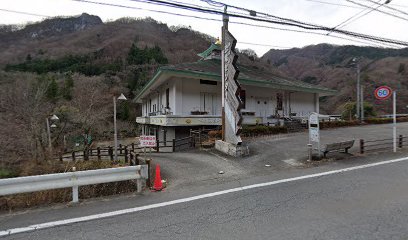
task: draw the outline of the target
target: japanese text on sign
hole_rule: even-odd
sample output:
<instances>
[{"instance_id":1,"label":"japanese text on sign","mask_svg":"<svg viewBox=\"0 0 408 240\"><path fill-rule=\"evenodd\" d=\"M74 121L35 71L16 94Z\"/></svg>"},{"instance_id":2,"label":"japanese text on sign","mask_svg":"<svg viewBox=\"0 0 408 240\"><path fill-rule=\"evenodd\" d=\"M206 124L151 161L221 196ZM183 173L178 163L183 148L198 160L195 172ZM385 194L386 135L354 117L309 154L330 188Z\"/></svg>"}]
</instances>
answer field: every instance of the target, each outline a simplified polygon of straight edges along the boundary
<instances>
[{"instance_id":1,"label":"japanese text on sign","mask_svg":"<svg viewBox=\"0 0 408 240\"><path fill-rule=\"evenodd\" d=\"M143 147L156 147L156 136L140 136L139 141L140 139L140 146Z\"/></svg>"}]
</instances>

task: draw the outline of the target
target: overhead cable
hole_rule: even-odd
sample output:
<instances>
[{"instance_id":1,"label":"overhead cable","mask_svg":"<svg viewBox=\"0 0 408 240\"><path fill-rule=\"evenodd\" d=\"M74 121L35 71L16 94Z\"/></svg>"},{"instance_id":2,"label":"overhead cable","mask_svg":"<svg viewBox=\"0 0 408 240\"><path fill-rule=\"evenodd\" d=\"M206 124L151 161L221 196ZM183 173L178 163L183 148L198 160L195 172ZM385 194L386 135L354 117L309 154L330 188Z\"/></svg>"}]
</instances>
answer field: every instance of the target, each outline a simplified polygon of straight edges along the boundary
<instances>
[{"instance_id":1,"label":"overhead cable","mask_svg":"<svg viewBox=\"0 0 408 240\"><path fill-rule=\"evenodd\" d=\"M352 0L345 0L347 1L363 7L365 7L373 9L373 10L384 14L387 15L403 20L408 21L408 19L400 16L398 15L393 14L379 9L377 8L373 8L364 4L359 3Z\"/></svg>"}]
</instances>

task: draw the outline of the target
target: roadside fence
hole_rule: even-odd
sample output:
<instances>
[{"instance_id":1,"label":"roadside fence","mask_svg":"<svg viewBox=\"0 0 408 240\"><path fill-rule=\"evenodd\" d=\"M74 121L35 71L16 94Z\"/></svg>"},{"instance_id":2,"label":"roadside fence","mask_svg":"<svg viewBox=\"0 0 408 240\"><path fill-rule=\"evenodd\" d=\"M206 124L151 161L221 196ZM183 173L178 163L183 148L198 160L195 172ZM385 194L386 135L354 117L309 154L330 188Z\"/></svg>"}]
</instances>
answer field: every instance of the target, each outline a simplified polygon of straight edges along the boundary
<instances>
[{"instance_id":1,"label":"roadside fence","mask_svg":"<svg viewBox=\"0 0 408 240\"><path fill-rule=\"evenodd\" d=\"M360 139L360 154L363 154L367 152L377 151L386 150L392 150L393 148L393 141L392 137L387 139L369 140ZM404 147L406 144L406 140L404 140L408 138L407 136L399 135L397 139L397 147L400 148Z\"/></svg>"},{"instance_id":2,"label":"roadside fence","mask_svg":"<svg viewBox=\"0 0 408 240\"><path fill-rule=\"evenodd\" d=\"M7 195L55 189L66 188L72 188L72 202L79 202L78 190L79 186L121 181L132 180L137 180L137 192L140 192L142 188L142 184L141 180L145 180L149 179L149 170L148 165L139 165L137 166L131 166L115 168L93 170L81 171L75 171L75 169L71 172L52 174L41 175L22 177L4 179L0 179L0 196Z\"/></svg>"}]
</instances>

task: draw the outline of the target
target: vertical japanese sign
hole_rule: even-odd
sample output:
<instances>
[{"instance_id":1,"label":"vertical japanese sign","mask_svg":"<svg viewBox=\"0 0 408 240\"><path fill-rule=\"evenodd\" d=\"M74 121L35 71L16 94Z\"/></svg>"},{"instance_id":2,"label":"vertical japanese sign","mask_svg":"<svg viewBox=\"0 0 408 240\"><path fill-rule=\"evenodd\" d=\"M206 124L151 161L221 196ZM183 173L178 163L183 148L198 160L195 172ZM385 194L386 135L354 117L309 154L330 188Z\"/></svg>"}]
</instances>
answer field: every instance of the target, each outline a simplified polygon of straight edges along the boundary
<instances>
[{"instance_id":1,"label":"vertical japanese sign","mask_svg":"<svg viewBox=\"0 0 408 240\"><path fill-rule=\"evenodd\" d=\"M319 114L317 113L311 113L309 117L309 143L310 143L315 146L312 148L317 149L319 158L320 156L320 135L319 122L319 118L318 120Z\"/></svg>"},{"instance_id":2,"label":"vertical japanese sign","mask_svg":"<svg viewBox=\"0 0 408 240\"><path fill-rule=\"evenodd\" d=\"M225 122L224 131L225 141L239 146L242 142L240 135L241 130L242 116L241 114L242 102L240 98L240 92L241 90L240 85L237 80L239 73L239 71L236 65L237 60L238 56L235 51L235 47L237 42L231 33L225 28L224 40L224 47L223 51L224 57L223 67L224 71L223 73L224 77L223 79L224 83L224 100Z\"/></svg>"}]
</instances>

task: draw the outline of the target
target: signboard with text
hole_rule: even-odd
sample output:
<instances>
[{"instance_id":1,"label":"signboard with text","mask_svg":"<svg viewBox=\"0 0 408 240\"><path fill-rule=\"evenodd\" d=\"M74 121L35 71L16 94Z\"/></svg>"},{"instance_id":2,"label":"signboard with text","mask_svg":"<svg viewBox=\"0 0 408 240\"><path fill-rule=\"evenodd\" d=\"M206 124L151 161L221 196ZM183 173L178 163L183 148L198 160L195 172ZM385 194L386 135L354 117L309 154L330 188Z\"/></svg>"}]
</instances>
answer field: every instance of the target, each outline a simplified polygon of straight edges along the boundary
<instances>
[{"instance_id":1,"label":"signboard with text","mask_svg":"<svg viewBox=\"0 0 408 240\"><path fill-rule=\"evenodd\" d=\"M239 83L237 80L239 73L239 71L236 64L238 56L235 51L235 46L237 42L233 35L226 29L224 29L225 33L223 41L224 41L223 57L224 71L223 75L224 87L224 100L225 124L224 128L225 132L225 141L232 144L236 145L240 145L242 142L240 135L241 129L242 129L241 124L243 119L241 114L242 102L240 96L241 88Z\"/></svg>"},{"instance_id":2,"label":"signboard with text","mask_svg":"<svg viewBox=\"0 0 408 240\"><path fill-rule=\"evenodd\" d=\"M140 136L139 140L140 142L140 146L143 147L156 147L156 136L152 135L154 136Z\"/></svg>"},{"instance_id":3,"label":"signboard with text","mask_svg":"<svg viewBox=\"0 0 408 240\"><path fill-rule=\"evenodd\" d=\"M313 149L317 150L319 157L320 155L320 138L319 119L319 114L317 113L311 113L309 117L309 143L312 143L310 144L315 145Z\"/></svg>"}]
</instances>

